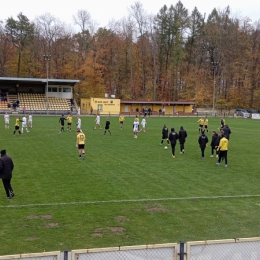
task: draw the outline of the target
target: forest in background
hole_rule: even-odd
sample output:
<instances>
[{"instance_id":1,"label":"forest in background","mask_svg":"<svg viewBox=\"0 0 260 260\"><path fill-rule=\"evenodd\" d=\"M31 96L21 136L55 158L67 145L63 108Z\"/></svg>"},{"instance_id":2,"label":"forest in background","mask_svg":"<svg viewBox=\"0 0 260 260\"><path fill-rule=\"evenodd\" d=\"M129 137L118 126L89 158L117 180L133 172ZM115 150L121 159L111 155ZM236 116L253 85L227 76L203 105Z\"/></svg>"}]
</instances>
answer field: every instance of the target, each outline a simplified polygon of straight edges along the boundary
<instances>
[{"instance_id":1,"label":"forest in background","mask_svg":"<svg viewBox=\"0 0 260 260\"><path fill-rule=\"evenodd\" d=\"M169 101L188 100L195 101L197 106L211 106L214 101L217 108L247 108L260 109L260 20L252 22L248 17L236 17L231 14L229 6L222 10L213 9L207 18L195 7L190 14L180 0L175 5L163 6L156 15L148 15L140 2L135 2L128 10L128 16L118 21L114 21L105 27L98 27L87 10L79 10L73 17L75 24L81 29L77 32L49 13L44 14L31 21L22 13L18 14L16 18L10 17L5 20L0 20L0 77L42 78L47 77L61 79L79 79L80 83L76 85L74 90L78 97L104 97L105 93L112 94L121 99L132 100L146 100Z\"/></svg>"}]
</instances>

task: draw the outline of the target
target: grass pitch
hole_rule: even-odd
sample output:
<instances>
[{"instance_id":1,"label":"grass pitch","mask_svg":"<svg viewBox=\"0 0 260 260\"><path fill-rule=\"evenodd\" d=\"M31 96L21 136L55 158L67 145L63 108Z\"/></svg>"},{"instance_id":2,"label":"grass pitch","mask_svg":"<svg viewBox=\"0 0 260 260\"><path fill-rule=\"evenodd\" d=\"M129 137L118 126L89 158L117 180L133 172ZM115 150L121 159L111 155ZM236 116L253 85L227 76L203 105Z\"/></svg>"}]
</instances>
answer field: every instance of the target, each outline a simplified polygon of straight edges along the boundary
<instances>
[{"instance_id":1,"label":"grass pitch","mask_svg":"<svg viewBox=\"0 0 260 260\"><path fill-rule=\"evenodd\" d=\"M227 169L222 162L220 167L215 166L216 158L210 158L210 143L206 149L206 158L202 161L198 144L198 118L173 118L169 117L159 118L147 118L147 133L140 132L137 139L133 139L132 126L134 117L126 117L122 132L117 117L111 117L111 136L107 133L104 137L103 130L93 130L95 117L82 117L82 128L87 137L86 160L78 160L76 144L76 117L73 118L73 130L60 133L59 117L33 116L33 129L28 133L12 136L15 117L11 117L10 129L4 129L4 121L0 125L0 149L6 149L8 154L12 157L15 165L12 182L16 197L6 201L4 189L0 185L0 233L1 255L58 250L118 246L189 241L260 236L260 212L259 171L260 167L259 152L260 141L259 136L259 121L247 119L225 119L231 130ZM171 158L171 148L164 150L164 145L160 146L162 128L164 124L178 131L181 124L189 134L185 146L185 154L179 154L179 143L176 147L176 159ZM210 118L208 136L211 141L211 132L219 127L220 118ZM101 117L101 123L104 128L105 117Z\"/></svg>"}]
</instances>

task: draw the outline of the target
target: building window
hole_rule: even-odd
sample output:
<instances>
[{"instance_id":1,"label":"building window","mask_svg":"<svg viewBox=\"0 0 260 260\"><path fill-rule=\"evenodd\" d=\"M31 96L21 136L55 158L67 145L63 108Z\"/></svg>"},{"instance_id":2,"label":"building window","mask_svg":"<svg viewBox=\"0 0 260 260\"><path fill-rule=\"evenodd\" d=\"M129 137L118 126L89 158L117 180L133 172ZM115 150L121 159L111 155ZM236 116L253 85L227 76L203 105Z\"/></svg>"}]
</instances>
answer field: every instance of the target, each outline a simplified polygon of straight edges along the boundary
<instances>
[{"instance_id":1,"label":"building window","mask_svg":"<svg viewBox=\"0 0 260 260\"><path fill-rule=\"evenodd\" d=\"M71 93L69 92L71 92L71 88L63 88L63 92Z\"/></svg>"},{"instance_id":2,"label":"building window","mask_svg":"<svg viewBox=\"0 0 260 260\"><path fill-rule=\"evenodd\" d=\"M103 105L102 104L98 104L98 111L102 111L103 109Z\"/></svg>"}]
</instances>

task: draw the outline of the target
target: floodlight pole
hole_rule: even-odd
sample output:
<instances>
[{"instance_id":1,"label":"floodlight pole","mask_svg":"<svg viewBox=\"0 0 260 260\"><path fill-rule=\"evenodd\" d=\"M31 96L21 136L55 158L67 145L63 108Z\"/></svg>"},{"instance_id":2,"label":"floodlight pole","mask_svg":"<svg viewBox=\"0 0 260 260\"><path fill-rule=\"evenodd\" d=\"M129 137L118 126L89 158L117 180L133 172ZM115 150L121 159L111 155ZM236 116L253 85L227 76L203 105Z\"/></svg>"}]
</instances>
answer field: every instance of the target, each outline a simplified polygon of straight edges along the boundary
<instances>
[{"instance_id":1,"label":"floodlight pole","mask_svg":"<svg viewBox=\"0 0 260 260\"><path fill-rule=\"evenodd\" d=\"M213 109L212 113L214 117L215 115L215 90L216 86L215 73L215 69L217 68L218 64L218 62L212 62L213 72L214 83L213 88L213 104L212 111Z\"/></svg>"},{"instance_id":2,"label":"floodlight pole","mask_svg":"<svg viewBox=\"0 0 260 260\"><path fill-rule=\"evenodd\" d=\"M48 66L51 59L51 55L43 55L44 59L46 63L46 80L47 78L46 85L46 111L48 116L49 112L49 108L48 93L48 81L49 73L48 75L49 70L49 66Z\"/></svg>"}]
</instances>

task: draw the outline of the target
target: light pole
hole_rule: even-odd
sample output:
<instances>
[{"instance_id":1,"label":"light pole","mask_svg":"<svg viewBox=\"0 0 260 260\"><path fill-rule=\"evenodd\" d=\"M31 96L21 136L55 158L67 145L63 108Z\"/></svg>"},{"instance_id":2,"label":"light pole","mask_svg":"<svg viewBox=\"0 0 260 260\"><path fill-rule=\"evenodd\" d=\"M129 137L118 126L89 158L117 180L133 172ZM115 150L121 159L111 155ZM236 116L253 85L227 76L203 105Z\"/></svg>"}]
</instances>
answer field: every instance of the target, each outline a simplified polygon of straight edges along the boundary
<instances>
[{"instance_id":1,"label":"light pole","mask_svg":"<svg viewBox=\"0 0 260 260\"><path fill-rule=\"evenodd\" d=\"M217 68L218 64L218 62L212 62L213 72L214 83L213 88L213 106L212 111L213 109L212 113L214 117L215 115L215 89L216 85L215 74L215 69Z\"/></svg>"},{"instance_id":2,"label":"light pole","mask_svg":"<svg viewBox=\"0 0 260 260\"><path fill-rule=\"evenodd\" d=\"M48 77L49 65L48 67L51 57L51 55L43 55L44 59L46 63L46 80L47 78L46 85L46 110L48 116L49 113L49 109L48 94Z\"/></svg>"}]
</instances>

